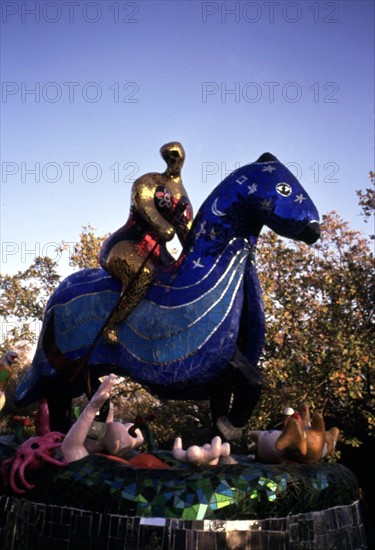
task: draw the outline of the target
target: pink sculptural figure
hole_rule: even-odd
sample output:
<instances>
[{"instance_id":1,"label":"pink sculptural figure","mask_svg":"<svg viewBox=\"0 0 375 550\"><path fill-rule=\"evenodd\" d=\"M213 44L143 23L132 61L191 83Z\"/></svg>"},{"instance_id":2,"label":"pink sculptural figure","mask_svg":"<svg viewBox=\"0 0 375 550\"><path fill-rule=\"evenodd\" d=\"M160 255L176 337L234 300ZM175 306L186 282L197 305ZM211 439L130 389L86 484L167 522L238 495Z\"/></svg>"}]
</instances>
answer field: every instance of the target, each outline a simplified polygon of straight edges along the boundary
<instances>
[{"instance_id":1,"label":"pink sculptural figure","mask_svg":"<svg viewBox=\"0 0 375 550\"><path fill-rule=\"evenodd\" d=\"M92 453L104 453L115 456L128 454L142 445L144 441L143 435L139 429L132 430L133 435L129 435L129 429L133 427L134 423L123 423L113 420L114 415L113 408L110 407L106 422L102 424L96 423L93 430L93 425L97 413L105 402L110 398L111 392L117 381L117 377L112 373L102 381L102 383L88 404L67 434L61 447L61 451L64 458L67 462L78 460ZM95 428L98 428L97 433L95 433Z\"/></svg>"},{"instance_id":2,"label":"pink sculptural figure","mask_svg":"<svg viewBox=\"0 0 375 550\"><path fill-rule=\"evenodd\" d=\"M182 445L182 441L180 437L176 438L173 447L172 453L175 459L180 461L198 466L209 465L217 465L221 456L226 457L230 455L230 447L229 443L222 443L221 437L217 436L212 439L211 444L205 444L202 446L192 445L187 450L183 450Z\"/></svg>"},{"instance_id":3,"label":"pink sculptural figure","mask_svg":"<svg viewBox=\"0 0 375 550\"><path fill-rule=\"evenodd\" d=\"M78 460L92 453L101 453L128 458L144 443L144 438L136 423L124 423L113 420L113 411L111 407L105 424L94 423L97 412L110 397L113 388L117 381L117 377L111 373L102 383L80 416L71 428L63 441L61 448L62 455L67 462ZM220 456L226 456L230 454L229 444L222 444L218 436L212 442L201 447L196 446L190 447L186 452L182 448L181 438L177 438L173 450L173 454L177 460L197 465L213 464L217 462ZM144 453L138 457L129 458L128 463L133 466L156 468L169 467L155 457Z\"/></svg>"}]
</instances>

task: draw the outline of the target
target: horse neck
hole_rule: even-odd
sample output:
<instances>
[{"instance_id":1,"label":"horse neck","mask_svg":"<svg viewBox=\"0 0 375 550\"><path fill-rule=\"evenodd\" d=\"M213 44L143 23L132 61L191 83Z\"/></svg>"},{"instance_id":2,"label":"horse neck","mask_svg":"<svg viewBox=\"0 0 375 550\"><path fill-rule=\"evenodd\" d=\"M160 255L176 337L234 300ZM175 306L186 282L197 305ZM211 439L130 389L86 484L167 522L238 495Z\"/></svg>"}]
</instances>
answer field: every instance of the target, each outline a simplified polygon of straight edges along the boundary
<instances>
[{"instance_id":1,"label":"horse neck","mask_svg":"<svg viewBox=\"0 0 375 550\"><path fill-rule=\"evenodd\" d=\"M260 231L259 224L254 223L254 227L250 229L250 234L245 236L234 232L230 227L226 225L224 220L219 217L212 218L212 216L206 215L202 207L196 218L181 257L179 268L179 276L183 279L188 277L192 282L202 278L208 273L215 269L220 273L226 270L233 261L234 256L253 257Z\"/></svg>"}]
</instances>

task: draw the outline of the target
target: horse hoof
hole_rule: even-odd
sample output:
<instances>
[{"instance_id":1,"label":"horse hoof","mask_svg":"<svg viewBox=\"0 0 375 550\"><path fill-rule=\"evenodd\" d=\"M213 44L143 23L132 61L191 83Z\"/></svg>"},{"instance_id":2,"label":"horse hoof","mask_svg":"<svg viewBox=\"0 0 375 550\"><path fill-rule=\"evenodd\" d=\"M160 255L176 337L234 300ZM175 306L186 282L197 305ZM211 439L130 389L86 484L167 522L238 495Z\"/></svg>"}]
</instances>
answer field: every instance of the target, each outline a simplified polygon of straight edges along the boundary
<instances>
[{"instance_id":1,"label":"horse hoof","mask_svg":"<svg viewBox=\"0 0 375 550\"><path fill-rule=\"evenodd\" d=\"M217 428L221 433L227 441L229 441L241 439L243 429L239 427L234 427L226 416L222 416L217 420L216 425Z\"/></svg>"}]
</instances>

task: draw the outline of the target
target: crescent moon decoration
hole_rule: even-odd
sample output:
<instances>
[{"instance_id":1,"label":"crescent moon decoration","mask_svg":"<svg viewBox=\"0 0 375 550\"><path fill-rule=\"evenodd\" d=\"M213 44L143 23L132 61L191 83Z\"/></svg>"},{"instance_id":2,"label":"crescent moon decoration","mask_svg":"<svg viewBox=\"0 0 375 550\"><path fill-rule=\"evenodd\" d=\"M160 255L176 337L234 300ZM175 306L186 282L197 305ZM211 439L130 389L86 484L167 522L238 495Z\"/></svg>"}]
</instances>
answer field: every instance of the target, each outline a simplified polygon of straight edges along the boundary
<instances>
[{"instance_id":1,"label":"crescent moon decoration","mask_svg":"<svg viewBox=\"0 0 375 550\"><path fill-rule=\"evenodd\" d=\"M226 214L219 210L217 206L218 198L216 198L211 207L211 210L214 215L221 216L225 216Z\"/></svg>"}]
</instances>

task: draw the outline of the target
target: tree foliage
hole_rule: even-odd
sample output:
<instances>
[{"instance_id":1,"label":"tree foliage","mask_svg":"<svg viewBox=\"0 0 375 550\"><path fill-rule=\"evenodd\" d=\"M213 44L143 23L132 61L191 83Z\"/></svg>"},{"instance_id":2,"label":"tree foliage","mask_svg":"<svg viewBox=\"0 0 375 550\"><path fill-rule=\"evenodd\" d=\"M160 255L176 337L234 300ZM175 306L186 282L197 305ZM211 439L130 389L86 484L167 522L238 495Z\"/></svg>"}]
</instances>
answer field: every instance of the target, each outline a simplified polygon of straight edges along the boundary
<instances>
[{"instance_id":1,"label":"tree foliage","mask_svg":"<svg viewBox=\"0 0 375 550\"><path fill-rule=\"evenodd\" d=\"M14 348L26 352L36 342L38 330L42 323L44 308L47 300L59 281L56 262L47 257L37 257L25 271L20 271L14 275L0 275L0 314L2 321L2 327L3 341L0 348L2 352Z\"/></svg>"},{"instance_id":2,"label":"tree foliage","mask_svg":"<svg viewBox=\"0 0 375 550\"><path fill-rule=\"evenodd\" d=\"M95 268L100 267L98 256L101 246L107 236L100 237L95 234L95 229L90 225L82 227L83 231L80 235L80 240L74 245L73 252L70 257L70 265L74 268L82 269L85 268ZM69 247L69 244L63 241L58 249L61 253Z\"/></svg>"},{"instance_id":3,"label":"tree foliage","mask_svg":"<svg viewBox=\"0 0 375 550\"><path fill-rule=\"evenodd\" d=\"M367 223L372 220L372 227L374 227L375 200L375 172L370 170L369 176L372 186L371 188L369 187L364 190L357 190L356 192L359 199L359 205L361 206L362 210L361 214L364 216L364 221ZM375 239L375 235L373 233L370 238Z\"/></svg>"},{"instance_id":4,"label":"tree foliage","mask_svg":"<svg viewBox=\"0 0 375 550\"><path fill-rule=\"evenodd\" d=\"M300 243L286 243L270 232L262 236L258 261L258 267L264 294L267 333L262 370L266 387L258 410L258 421L263 428L276 423L278 414L287 404L296 407L302 401L307 401L312 409L322 411L325 417L334 421L343 431L343 439L347 444L358 445L358 424L369 434L374 430L374 373L370 366L374 364L374 352L371 343L374 338L374 327L373 323L375 290L374 281L374 260L365 238L351 229L335 212L323 217L321 239L312 248Z\"/></svg>"},{"instance_id":5,"label":"tree foliage","mask_svg":"<svg viewBox=\"0 0 375 550\"><path fill-rule=\"evenodd\" d=\"M57 264L48 257L36 257L32 263L26 270L18 272L14 275L0 275L0 311L2 339L0 346L0 359L9 350L14 349L19 353L18 367L14 367L14 374L6 387L7 403L1 414L10 416L19 413L12 401L11 396L24 371L23 366L29 364L29 354L36 342L42 323L44 308L47 300L59 281L59 276L57 272ZM32 409L26 408L25 414L29 413Z\"/></svg>"}]
</instances>

